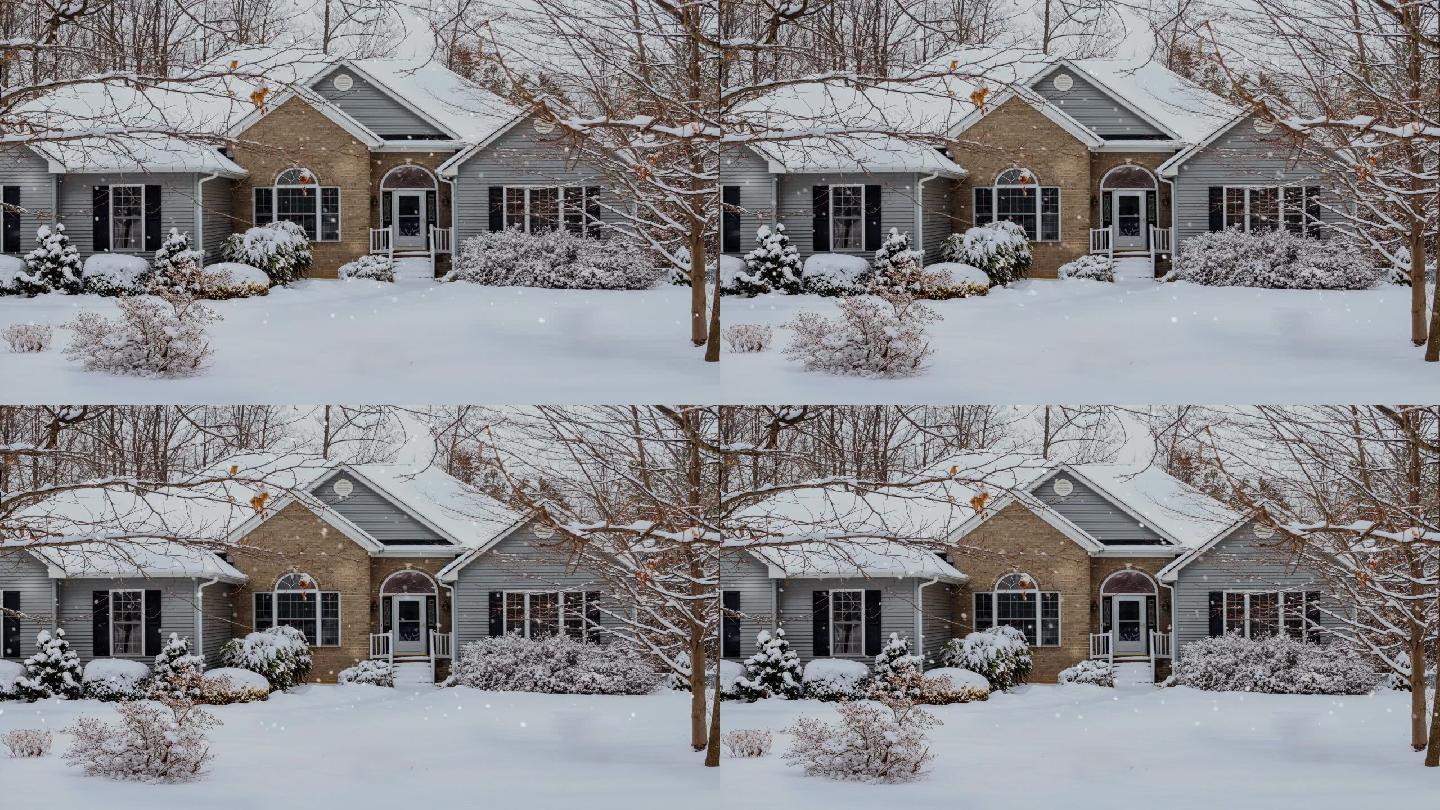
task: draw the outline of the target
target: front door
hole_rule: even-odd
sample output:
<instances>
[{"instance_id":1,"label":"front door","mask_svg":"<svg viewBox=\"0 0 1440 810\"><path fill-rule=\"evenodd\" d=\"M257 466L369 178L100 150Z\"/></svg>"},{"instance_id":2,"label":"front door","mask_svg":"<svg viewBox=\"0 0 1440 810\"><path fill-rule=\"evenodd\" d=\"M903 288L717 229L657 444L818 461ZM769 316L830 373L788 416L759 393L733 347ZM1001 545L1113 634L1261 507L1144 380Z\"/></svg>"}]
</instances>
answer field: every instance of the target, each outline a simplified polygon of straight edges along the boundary
<instances>
[{"instance_id":1,"label":"front door","mask_svg":"<svg viewBox=\"0 0 1440 810\"><path fill-rule=\"evenodd\" d=\"M1115 250L1144 250L1147 246L1146 236L1147 222L1144 191L1114 191L1114 242L1113 246Z\"/></svg>"},{"instance_id":2,"label":"front door","mask_svg":"<svg viewBox=\"0 0 1440 810\"><path fill-rule=\"evenodd\" d=\"M399 249L424 249L428 248L425 231L426 216L425 191L395 191L393 200L394 210L394 248Z\"/></svg>"},{"instance_id":3,"label":"front door","mask_svg":"<svg viewBox=\"0 0 1440 810\"><path fill-rule=\"evenodd\" d=\"M1132 654L1143 654L1147 653L1145 596L1114 596L1114 650L1115 655Z\"/></svg>"},{"instance_id":4,"label":"front door","mask_svg":"<svg viewBox=\"0 0 1440 810\"><path fill-rule=\"evenodd\" d=\"M424 654L427 650L427 643L425 631L425 596L394 596L393 600L395 639L394 654Z\"/></svg>"}]
</instances>

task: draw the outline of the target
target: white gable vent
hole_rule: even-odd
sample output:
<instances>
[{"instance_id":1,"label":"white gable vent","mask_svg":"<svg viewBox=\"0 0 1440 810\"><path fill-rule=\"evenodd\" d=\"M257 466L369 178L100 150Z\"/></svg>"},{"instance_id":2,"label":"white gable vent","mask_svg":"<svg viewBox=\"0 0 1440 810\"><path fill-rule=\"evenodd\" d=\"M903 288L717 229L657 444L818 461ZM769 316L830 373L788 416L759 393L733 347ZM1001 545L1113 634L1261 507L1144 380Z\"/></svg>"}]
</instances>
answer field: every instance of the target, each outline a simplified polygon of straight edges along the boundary
<instances>
[{"instance_id":1,"label":"white gable vent","mask_svg":"<svg viewBox=\"0 0 1440 810\"><path fill-rule=\"evenodd\" d=\"M337 92L347 92L353 88L353 79L349 74L341 73L335 76L332 80L332 85Z\"/></svg>"},{"instance_id":2,"label":"white gable vent","mask_svg":"<svg viewBox=\"0 0 1440 810\"><path fill-rule=\"evenodd\" d=\"M337 497L344 499L352 495L354 490L353 483L347 478L339 478L332 486L332 490Z\"/></svg>"},{"instance_id":3,"label":"white gable vent","mask_svg":"<svg viewBox=\"0 0 1440 810\"><path fill-rule=\"evenodd\" d=\"M1074 84L1073 79L1068 73L1060 73L1053 78L1052 83L1054 89L1060 92L1067 92L1072 89Z\"/></svg>"},{"instance_id":4,"label":"white gable vent","mask_svg":"<svg viewBox=\"0 0 1440 810\"><path fill-rule=\"evenodd\" d=\"M553 537L555 533L554 528L545 523L537 523L533 528L533 533L537 538L544 539L549 539Z\"/></svg>"},{"instance_id":5,"label":"white gable vent","mask_svg":"<svg viewBox=\"0 0 1440 810\"><path fill-rule=\"evenodd\" d=\"M1276 126L1274 122L1263 118L1257 117L1252 120L1253 129L1260 134L1269 134L1275 131Z\"/></svg>"},{"instance_id":6,"label":"white gable vent","mask_svg":"<svg viewBox=\"0 0 1440 810\"><path fill-rule=\"evenodd\" d=\"M555 124L549 120L537 117L533 121L533 128L538 134L545 135L552 133L555 129Z\"/></svg>"},{"instance_id":7,"label":"white gable vent","mask_svg":"<svg viewBox=\"0 0 1440 810\"><path fill-rule=\"evenodd\" d=\"M1064 498L1072 494L1074 490L1073 482L1067 478L1062 477L1055 480L1053 484L1053 490L1057 496Z\"/></svg>"},{"instance_id":8,"label":"white gable vent","mask_svg":"<svg viewBox=\"0 0 1440 810\"><path fill-rule=\"evenodd\" d=\"M1272 538L1275 533L1274 528L1268 524L1260 523L1256 523L1253 529L1253 533L1258 539L1265 540Z\"/></svg>"}]
</instances>

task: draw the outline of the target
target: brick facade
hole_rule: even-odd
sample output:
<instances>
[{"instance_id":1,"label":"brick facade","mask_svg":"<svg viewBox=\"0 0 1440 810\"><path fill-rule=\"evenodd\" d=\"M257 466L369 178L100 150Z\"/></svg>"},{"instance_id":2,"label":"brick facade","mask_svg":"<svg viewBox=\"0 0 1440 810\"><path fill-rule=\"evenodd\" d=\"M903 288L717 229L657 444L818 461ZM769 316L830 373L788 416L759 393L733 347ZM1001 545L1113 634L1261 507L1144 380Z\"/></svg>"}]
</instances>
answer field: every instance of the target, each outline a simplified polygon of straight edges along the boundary
<instances>
[{"instance_id":1,"label":"brick facade","mask_svg":"<svg viewBox=\"0 0 1440 810\"><path fill-rule=\"evenodd\" d=\"M1103 221L1099 188L1105 174L1115 167L1123 165L1137 165L1148 169L1153 176L1157 168L1175 153L1171 152L1156 153L1152 152L1131 153L1111 152L1096 152L1091 154L1091 170L1095 191L1091 197L1090 213L1094 227L1102 227ZM1172 184L1159 181L1157 174L1157 190L1156 221L1148 224L1164 228L1170 227L1172 216ZM1169 254L1164 257L1156 256L1156 276L1162 276L1170 270Z\"/></svg>"},{"instance_id":2,"label":"brick facade","mask_svg":"<svg viewBox=\"0 0 1440 810\"><path fill-rule=\"evenodd\" d=\"M370 185L370 228L381 228L380 186L385 174L395 167L408 164L425 167L433 175L441 164L453 156L453 152L428 151L424 152L377 152L371 154ZM437 180L437 227L450 228L452 220L452 184ZM436 260L435 272L438 277L450 270L450 255L439 255Z\"/></svg>"}]
</instances>

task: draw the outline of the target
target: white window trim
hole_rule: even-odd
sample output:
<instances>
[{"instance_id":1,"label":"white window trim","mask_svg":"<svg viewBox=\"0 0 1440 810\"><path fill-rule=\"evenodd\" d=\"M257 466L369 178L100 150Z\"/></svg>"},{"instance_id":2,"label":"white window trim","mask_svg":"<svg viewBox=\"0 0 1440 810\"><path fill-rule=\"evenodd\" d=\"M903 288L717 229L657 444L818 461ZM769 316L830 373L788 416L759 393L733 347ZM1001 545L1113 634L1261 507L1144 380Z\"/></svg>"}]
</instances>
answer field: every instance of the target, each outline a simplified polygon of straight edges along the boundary
<instances>
[{"instance_id":1,"label":"white window trim","mask_svg":"<svg viewBox=\"0 0 1440 810\"><path fill-rule=\"evenodd\" d=\"M990 627L999 627L999 594L1034 594L1034 617L1036 633L1034 647L1058 647L1063 645L1063 593L1059 591L1043 591L1038 586L1038 582L1033 576L1023 572L1012 572L997 578L995 587L989 592L992 598ZM1042 607L1043 597L1047 594L1055 594L1057 598L1057 643L1047 644L1043 642L1043 611ZM1000 581L1015 573L1021 574L1037 586L1032 589L998 589Z\"/></svg>"},{"instance_id":2,"label":"white window trim","mask_svg":"<svg viewBox=\"0 0 1440 810\"><path fill-rule=\"evenodd\" d=\"M566 635L565 623L566 595L578 595L580 599L581 631L580 640L587 641L590 629L588 620L585 615L586 601L584 591L564 590L531 590L517 591L502 591L501 613L502 617L502 635L509 635L511 631L508 607L509 595L524 595L524 616L522 620L521 636L530 639L530 595L557 595L557 615L560 635Z\"/></svg>"},{"instance_id":3,"label":"white window trim","mask_svg":"<svg viewBox=\"0 0 1440 810\"><path fill-rule=\"evenodd\" d=\"M1277 209L1278 217L1276 230L1288 230L1285 217L1287 198L1286 191L1297 192L1300 200L1301 224L1300 236L1308 236L1310 224L1307 209L1307 195L1304 186L1262 184L1226 185L1222 187L1222 226L1227 230L1234 227L1228 224L1230 220L1230 190L1243 190L1244 207L1241 213L1242 231L1246 233L1252 232L1250 225L1250 203L1252 190L1277 190Z\"/></svg>"},{"instance_id":4,"label":"white window trim","mask_svg":"<svg viewBox=\"0 0 1440 810\"><path fill-rule=\"evenodd\" d=\"M1307 613L1308 602L1305 591L1251 590L1227 590L1222 592L1222 634L1227 635L1232 631L1227 604L1231 595L1244 595L1244 617L1241 628L1243 637L1251 638L1251 616L1250 609L1252 595L1277 595L1277 627L1280 635L1288 635L1285 624L1285 607L1287 594L1300 597L1302 626L1300 640L1308 642L1310 633L1309 619Z\"/></svg>"},{"instance_id":5,"label":"white window trim","mask_svg":"<svg viewBox=\"0 0 1440 810\"><path fill-rule=\"evenodd\" d=\"M114 184L108 187L109 203L109 225L110 247L112 252L127 253L144 252L146 241L146 216L147 202L144 184ZM117 189L130 188L139 189L140 197L139 238L139 247L133 248L116 248L116 240L115 193Z\"/></svg>"},{"instance_id":6,"label":"white window trim","mask_svg":"<svg viewBox=\"0 0 1440 810\"><path fill-rule=\"evenodd\" d=\"M511 191L524 191L523 233L531 233L531 190L557 190L558 230L566 230L565 215L565 205L570 196L567 191L578 192L581 214L581 229L579 235L587 236L590 225L586 211L586 199L585 186L543 185L502 185L502 220L507 231L512 227L509 223L509 206Z\"/></svg>"},{"instance_id":7,"label":"white window trim","mask_svg":"<svg viewBox=\"0 0 1440 810\"><path fill-rule=\"evenodd\" d=\"M145 640L147 629L146 625L147 613L146 594L144 589L124 588L122 589L112 589L108 590L107 628L109 643L110 657L121 658L145 658ZM141 637L140 652L120 654L116 652L115 633L115 595L126 593L140 593L140 621Z\"/></svg>"},{"instance_id":8,"label":"white window trim","mask_svg":"<svg viewBox=\"0 0 1440 810\"><path fill-rule=\"evenodd\" d=\"M317 242L337 242L342 241L343 235L344 206L343 201L343 193L340 186L321 186L321 197L317 199ZM323 195L325 189L336 189L336 235L334 239L324 239L323 234Z\"/></svg>"},{"instance_id":9,"label":"white window trim","mask_svg":"<svg viewBox=\"0 0 1440 810\"><path fill-rule=\"evenodd\" d=\"M338 596L339 591L324 591L318 587L318 579L304 572L293 572L306 577L317 586L313 589L280 589L276 587L271 589L271 627L283 626L279 616L279 595L283 593L288 594L294 593L311 594L315 595L314 606L314 618L316 630L315 640L311 647L342 647L343 637L343 596ZM324 620L322 613L321 602L325 593L337 593L337 643L324 645L322 624ZM277 587L280 580L290 575L286 574L276 580ZM254 602L252 598L252 615Z\"/></svg>"},{"instance_id":10,"label":"white window trim","mask_svg":"<svg viewBox=\"0 0 1440 810\"><path fill-rule=\"evenodd\" d=\"M828 621L830 636L830 652L833 657L865 656L866 645L866 616L865 591L861 589L833 589L828 592L827 605ZM860 630L859 653L840 653L836 651L837 647L836 642L835 598L836 593L852 593L859 594L860 598L861 613L859 622Z\"/></svg>"},{"instance_id":11,"label":"white window trim","mask_svg":"<svg viewBox=\"0 0 1440 810\"><path fill-rule=\"evenodd\" d=\"M271 223L280 221L278 207L279 193L280 189L309 189L315 192L314 232L316 237L310 242L340 242L343 238L343 190L338 186L324 186L318 182L318 175L305 167L292 167L278 172L275 181L271 186ZM337 215L337 234L335 239L324 239L321 225L323 192L328 188L337 189L338 210ZM317 182L306 184L278 183L279 178L286 173L296 169L304 171ZM252 223L255 222L255 215L252 209ZM252 207L254 198L252 194Z\"/></svg>"},{"instance_id":12,"label":"white window trim","mask_svg":"<svg viewBox=\"0 0 1440 810\"><path fill-rule=\"evenodd\" d=\"M1055 243L1063 241L1064 204L1062 186L1043 186L1034 173L1027 169L1023 169L1036 182L1024 184L1010 183L999 184L999 177L1011 169L1006 169L996 174L996 180L991 187L991 223L1001 221L998 203L1000 189L1030 189L1035 191L1034 200L1034 213L1036 224L1035 238L1028 240L1032 242ZM1045 189L1055 189L1057 198L1057 236L1053 239L1041 238L1043 234L1043 198Z\"/></svg>"},{"instance_id":13,"label":"white window trim","mask_svg":"<svg viewBox=\"0 0 1440 810\"><path fill-rule=\"evenodd\" d=\"M269 594L271 598L271 610L270 627L275 627L274 618L275 609L274 602L274 591L261 591L252 593L252 620L251 625L252 631L260 631L258 624L258 620L257 597L263 594Z\"/></svg>"},{"instance_id":14,"label":"white window trim","mask_svg":"<svg viewBox=\"0 0 1440 810\"><path fill-rule=\"evenodd\" d=\"M840 253L865 253L865 220L868 201L865 186L861 184L838 184L829 186L826 194L828 211L827 221L829 230L829 243L831 252ZM841 188L856 188L860 190L860 214L859 218L860 248L837 248L835 239L837 219L835 215L835 190Z\"/></svg>"}]
</instances>

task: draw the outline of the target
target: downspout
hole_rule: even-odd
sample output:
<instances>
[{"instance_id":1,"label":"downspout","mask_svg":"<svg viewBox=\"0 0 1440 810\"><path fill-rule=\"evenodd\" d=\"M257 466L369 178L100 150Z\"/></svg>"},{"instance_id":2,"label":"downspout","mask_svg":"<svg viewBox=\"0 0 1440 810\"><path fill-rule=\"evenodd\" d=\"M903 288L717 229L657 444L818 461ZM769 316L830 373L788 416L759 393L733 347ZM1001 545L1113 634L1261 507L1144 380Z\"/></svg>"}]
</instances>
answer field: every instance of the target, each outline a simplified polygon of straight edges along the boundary
<instances>
[{"instance_id":1,"label":"downspout","mask_svg":"<svg viewBox=\"0 0 1440 810\"><path fill-rule=\"evenodd\" d=\"M939 177L939 173L933 173L919 179L916 185L915 214L915 240L913 244L914 249L924 251L923 197L924 183ZM933 584L933 581L925 584Z\"/></svg>"},{"instance_id":2,"label":"downspout","mask_svg":"<svg viewBox=\"0 0 1440 810\"><path fill-rule=\"evenodd\" d=\"M940 577L934 577L925 582L917 583L915 590L916 604L917 609L916 613L915 628L916 645L913 652L921 656L923 660L925 654L923 621L924 617L923 592L925 588L938 582Z\"/></svg>"},{"instance_id":3,"label":"downspout","mask_svg":"<svg viewBox=\"0 0 1440 810\"><path fill-rule=\"evenodd\" d=\"M1160 177L1157 172L1156 176L1158 180L1170 187L1171 213L1170 236L1170 271L1173 272L1175 268L1175 260L1178 253L1177 204L1176 190L1174 181Z\"/></svg>"},{"instance_id":4,"label":"downspout","mask_svg":"<svg viewBox=\"0 0 1440 810\"><path fill-rule=\"evenodd\" d=\"M203 185L207 182L221 176L217 173L213 173L197 180L195 187L195 217L194 222L196 237L192 248L199 249L204 254L203 192Z\"/></svg>"},{"instance_id":5,"label":"downspout","mask_svg":"<svg viewBox=\"0 0 1440 810\"><path fill-rule=\"evenodd\" d=\"M1169 625L1170 645L1170 663L1171 675L1174 675L1177 652L1176 635L1176 619L1177 595L1174 586L1165 584L1155 577L1157 584L1170 592L1170 621ZM1152 661L1154 660L1152 649ZM1173 196L1172 198L1172 209L1173 207Z\"/></svg>"},{"instance_id":6,"label":"downspout","mask_svg":"<svg viewBox=\"0 0 1440 810\"><path fill-rule=\"evenodd\" d=\"M205 588L218 582L220 577L216 576L206 581L198 583L196 587L196 602L195 637L196 641L191 653L204 656L204 597L203 592Z\"/></svg>"}]
</instances>

